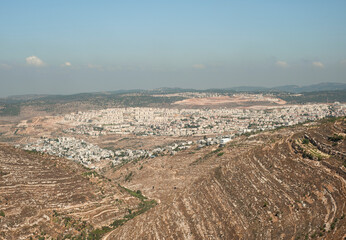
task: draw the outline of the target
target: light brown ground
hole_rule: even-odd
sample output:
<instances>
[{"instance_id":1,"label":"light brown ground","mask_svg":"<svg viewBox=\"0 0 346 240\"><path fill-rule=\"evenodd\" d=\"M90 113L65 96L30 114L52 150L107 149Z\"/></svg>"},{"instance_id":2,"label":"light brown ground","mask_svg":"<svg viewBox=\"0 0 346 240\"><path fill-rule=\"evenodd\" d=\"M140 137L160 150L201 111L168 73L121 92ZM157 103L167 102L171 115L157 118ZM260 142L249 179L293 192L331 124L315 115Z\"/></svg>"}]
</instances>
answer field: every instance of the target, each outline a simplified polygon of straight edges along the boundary
<instances>
[{"instance_id":1,"label":"light brown ground","mask_svg":"<svg viewBox=\"0 0 346 240\"><path fill-rule=\"evenodd\" d=\"M85 173L91 173L72 161L36 153L28 152L5 145L0 144L0 211L6 216L0 216L0 239L9 240L28 239L32 237L37 240L39 236L52 237L61 239L69 234L76 236L83 232L111 224L116 219L121 218L128 213L127 209L136 209L139 203L138 199L130 195L116 184L96 175Z\"/></svg>"},{"instance_id":2,"label":"light brown ground","mask_svg":"<svg viewBox=\"0 0 346 240\"><path fill-rule=\"evenodd\" d=\"M231 143L221 150L224 154L220 157L213 146L199 151L187 150L176 155L144 160L126 165L114 172L110 170L107 175L133 189L142 189L145 194L156 199L160 204L146 213L134 219L107 235L104 239L314 239L343 239L346 235L346 176L343 160L333 155L319 161L302 157L302 152L297 151L291 146L295 141L303 137L306 132L323 143L328 135L345 132L346 125L342 120L335 124L329 123L318 128L313 126L307 130L305 126L264 133ZM328 147L345 152L344 141L335 146L331 142L327 142ZM125 176L132 172L132 178L125 182ZM316 136L316 132L324 135Z\"/></svg>"},{"instance_id":3,"label":"light brown ground","mask_svg":"<svg viewBox=\"0 0 346 240\"><path fill-rule=\"evenodd\" d=\"M250 103L253 104L257 105L258 103L262 104L269 103L274 103L282 105L287 103L284 100L276 98L268 97L266 97L262 99L258 99L254 97L248 96L247 96L236 95L231 97L229 96L214 97L202 98L193 98L187 99L173 103L174 105L193 106L207 106L224 105L231 104L242 105Z\"/></svg>"}]
</instances>

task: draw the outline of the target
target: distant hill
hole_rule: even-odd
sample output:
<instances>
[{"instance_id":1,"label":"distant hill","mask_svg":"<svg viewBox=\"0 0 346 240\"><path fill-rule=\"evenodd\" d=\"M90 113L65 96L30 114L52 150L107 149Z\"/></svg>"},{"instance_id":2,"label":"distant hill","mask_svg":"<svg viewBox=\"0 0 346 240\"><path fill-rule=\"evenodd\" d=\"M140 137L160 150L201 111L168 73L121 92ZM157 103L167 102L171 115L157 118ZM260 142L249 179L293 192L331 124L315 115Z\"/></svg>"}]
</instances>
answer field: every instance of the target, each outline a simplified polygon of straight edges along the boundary
<instances>
[{"instance_id":1,"label":"distant hill","mask_svg":"<svg viewBox=\"0 0 346 240\"><path fill-rule=\"evenodd\" d=\"M346 83L321 83L307 86L288 85L269 88L254 86L243 86L231 88L212 88L203 90L176 88L169 88L165 87L156 89L148 90L132 89L134 90L121 90L100 92L69 94L71 95L48 95L40 94L11 96L6 98L0 98L0 116L17 116L20 114L22 107L29 106L33 107L40 111L62 113L94 109L116 107L169 107L172 103L186 99L188 97L180 96L171 96L167 94L192 92L213 93L217 93L227 95L231 95L238 92L257 93L271 93L284 100L290 103L298 103L300 104L310 102L320 103L327 102L346 102ZM299 96L291 95L296 93L303 94Z\"/></svg>"},{"instance_id":2,"label":"distant hill","mask_svg":"<svg viewBox=\"0 0 346 240\"><path fill-rule=\"evenodd\" d=\"M312 92L325 91L346 90L346 84L344 83L318 83L320 84L306 85L307 86L289 85L279 86L270 88L255 86L243 86L230 88L233 90L243 92L263 92L272 91L277 92L275 91L294 93Z\"/></svg>"},{"instance_id":3,"label":"distant hill","mask_svg":"<svg viewBox=\"0 0 346 240\"><path fill-rule=\"evenodd\" d=\"M321 91L305 92L298 95L295 94L293 95L289 93L283 92L276 93L276 96L292 104L316 103L325 103L342 102L346 102L346 90L336 90L332 91Z\"/></svg>"},{"instance_id":4,"label":"distant hill","mask_svg":"<svg viewBox=\"0 0 346 240\"><path fill-rule=\"evenodd\" d=\"M236 87L230 88L233 90L239 92L237 91L244 92L252 92L263 91L267 91L271 89L263 87L255 86L238 86L240 87Z\"/></svg>"},{"instance_id":5,"label":"distant hill","mask_svg":"<svg viewBox=\"0 0 346 240\"><path fill-rule=\"evenodd\" d=\"M174 93L191 92L214 92L223 93L227 92L231 93L236 92L278 92L301 93L308 92L329 91L342 90L346 90L346 83L335 83L321 83L310 85L303 86L293 85L286 85L274 87L250 86L243 86L227 88L214 88L202 90L191 89L177 88L169 88L165 87L146 91L136 90L139 92L151 94L159 93L164 94ZM135 93L135 90L131 91Z\"/></svg>"},{"instance_id":6,"label":"distant hill","mask_svg":"<svg viewBox=\"0 0 346 240\"><path fill-rule=\"evenodd\" d=\"M343 90L345 90L346 88L346 84L344 83L320 83L318 84L309 85L305 86L291 85L281 86L272 88L270 89L277 90L286 92L297 93L309 92L324 91Z\"/></svg>"},{"instance_id":7,"label":"distant hill","mask_svg":"<svg viewBox=\"0 0 346 240\"><path fill-rule=\"evenodd\" d=\"M195 92L199 90L193 89L176 88L161 87L163 88L159 88L151 90L146 91L147 93L156 94L154 93L167 94L177 93L188 92Z\"/></svg>"},{"instance_id":8,"label":"distant hill","mask_svg":"<svg viewBox=\"0 0 346 240\"><path fill-rule=\"evenodd\" d=\"M16 95L10 96L6 99L16 101L28 100L32 100L37 99L48 96L50 95L45 94L29 94L27 95Z\"/></svg>"},{"instance_id":9,"label":"distant hill","mask_svg":"<svg viewBox=\"0 0 346 240\"><path fill-rule=\"evenodd\" d=\"M238 92L266 92L268 91L273 92L281 91L279 92L299 93L308 92L327 91L342 90L346 90L346 83L332 83L321 83L310 85L303 86L293 85L286 85L274 87L250 86L242 86L227 88L213 88L201 90L189 88L173 88L165 87L148 90L139 89L123 90L106 91L100 92L80 93L64 95L62 94L38 94L16 95L10 96L6 98L0 98L0 102L3 101L25 101L39 99L75 99L109 95L118 95L135 93L146 94L150 95L153 94L170 94L174 93L195 92L214 92L223 93L227 92L231 93Z\"/></svg>"}]
</instances>

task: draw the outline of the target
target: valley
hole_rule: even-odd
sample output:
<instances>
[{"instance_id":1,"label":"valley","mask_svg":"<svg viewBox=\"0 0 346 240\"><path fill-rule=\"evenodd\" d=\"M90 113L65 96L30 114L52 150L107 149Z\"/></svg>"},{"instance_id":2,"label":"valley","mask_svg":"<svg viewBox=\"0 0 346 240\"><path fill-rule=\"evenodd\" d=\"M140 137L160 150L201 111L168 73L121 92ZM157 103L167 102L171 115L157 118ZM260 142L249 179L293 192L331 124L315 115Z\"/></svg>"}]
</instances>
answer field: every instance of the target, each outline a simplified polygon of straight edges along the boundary
<instances>
[{"instance_id":1,"label":"valley","mask_svg":"<svg viewBox=\"0 0 346 240\"><path fill-rule=\"evenodd\" d=\"M342 103L311 103L300 105L291 105L284 102L262 105L263 95L247 95L253 98L246 106L175 108L173 101L170 108L148 107L111 108L29 117L2 117L0 143L0 239L316 239L345 239L346 157L345 147L346 127L346 106ZM169 97L220 98L220 94L183 93ZM253 103L257 97L260 103Z\"/></svg>"}]
</instances>

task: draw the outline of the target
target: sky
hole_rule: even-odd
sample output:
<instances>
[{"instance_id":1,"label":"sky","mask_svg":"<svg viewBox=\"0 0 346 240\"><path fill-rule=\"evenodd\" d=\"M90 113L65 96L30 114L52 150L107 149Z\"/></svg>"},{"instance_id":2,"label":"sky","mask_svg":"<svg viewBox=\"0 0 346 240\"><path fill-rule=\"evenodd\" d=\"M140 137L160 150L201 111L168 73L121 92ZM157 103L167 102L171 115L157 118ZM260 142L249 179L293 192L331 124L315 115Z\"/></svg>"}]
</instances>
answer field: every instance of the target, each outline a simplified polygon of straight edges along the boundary
<instances>
[{"instance_id":1,"label":"sky","mask_svg":"<svg viewBox=\"0 0 346 240\"><path fill-rule=\"evenodd\" d=\"M346 82L346 0L292 0L288 1L266 0L244 0L240 1L224 0L128 0L124 1L54 0L1 0L0 5L0 97L24 94L68 94L84 92L107 91L123 89L150 89L164 87L176 87L201 89L210 88L226 88L240 86L260 86L269 87L294 84L305 85L327 82Z\"/></svg>"}]
</instances>

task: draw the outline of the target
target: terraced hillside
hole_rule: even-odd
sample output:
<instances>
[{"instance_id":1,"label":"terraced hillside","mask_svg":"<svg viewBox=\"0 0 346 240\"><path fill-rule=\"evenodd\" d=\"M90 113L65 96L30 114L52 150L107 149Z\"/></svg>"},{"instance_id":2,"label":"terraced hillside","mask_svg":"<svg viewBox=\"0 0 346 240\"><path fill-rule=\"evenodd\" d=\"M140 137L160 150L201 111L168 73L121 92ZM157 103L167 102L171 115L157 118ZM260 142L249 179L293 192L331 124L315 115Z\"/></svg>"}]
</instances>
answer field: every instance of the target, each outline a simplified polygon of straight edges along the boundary
<instances>
[{"instance_id":1,"label":"terraced hillside","mask_svg":"<svg viewBox=\"0 0 346 240\"><path fill-rule=\"evenodd\" d=\"M346 165L345 152L346 123L344 119L308 124L236 138L222 148L211 146L200 149L188 149L171 156L162 156L135 161L113 168L104 173L90 171L71 161L34 152L28 152L5 145L0 145L0 239L104 239L346 239L345 207L346 203ZM129 189L141 189L133 192Z\"/></svg>"},{"instance_id":2,"label":"terraced hillside","mask_svg":"<svg viewBox=\"0 0 346 240\"><path fill-rule=\"evenodd\" d=\"M0 239L60 239L76 237L80 239L98 239L106 232L134 217L138 211L143 212L153 206L156 202L149 201L138 192L133 192L118 185L99 175L95 172L84 169L74 162L33 152L28 152L5 145L0 145Z\"/></svg>"},{"instance_id":3,"label":"terraced hillside","mask_svg":"<svg viewBox=\"0 0 346 240\"><path fill-rule=\"evenodd\" d=\"M103 239L346 239L346 233L346 182L345 143L346 123L344 118L336 121L328 121L263 133L233 142L220 150L207 148L200 152L180 153L175 156L158 158L137 163L131 163L114 172L109 172L108 176L123 182L128 187L143 189L144 194L157 199L161 204L107 234Z\"/></svg>"}]
</instances>

